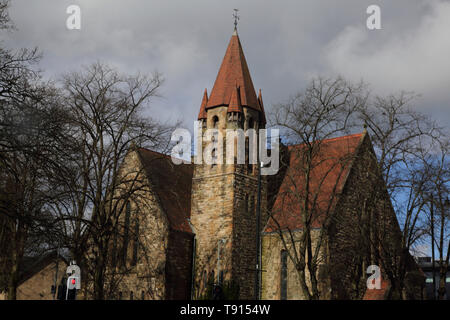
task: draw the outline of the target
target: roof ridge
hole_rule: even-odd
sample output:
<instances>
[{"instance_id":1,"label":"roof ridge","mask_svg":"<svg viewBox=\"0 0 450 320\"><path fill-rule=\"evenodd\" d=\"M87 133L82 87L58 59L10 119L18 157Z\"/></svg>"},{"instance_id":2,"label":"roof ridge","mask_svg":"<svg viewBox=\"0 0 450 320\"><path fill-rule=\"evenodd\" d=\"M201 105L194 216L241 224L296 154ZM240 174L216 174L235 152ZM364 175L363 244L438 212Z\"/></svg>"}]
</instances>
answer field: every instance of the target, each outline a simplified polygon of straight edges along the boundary
<instances>
[{"instance_id":1,"label":"roof ridge","mask_svg":"<svg viewBox=\"0 0 450 320\"><path fill-rule=\"evenodd\" d=\"M331 142L348 139L353 138L360 137L364 135L364 132L360 133L359 133L342 136L336 137L320 140L315 140L324 143L322 142L328 143L326 142ZM297 144L296 144L288 146L289 147L295 147L304 145L306 143L299 143Z\"/></svg>"}]
</instances>

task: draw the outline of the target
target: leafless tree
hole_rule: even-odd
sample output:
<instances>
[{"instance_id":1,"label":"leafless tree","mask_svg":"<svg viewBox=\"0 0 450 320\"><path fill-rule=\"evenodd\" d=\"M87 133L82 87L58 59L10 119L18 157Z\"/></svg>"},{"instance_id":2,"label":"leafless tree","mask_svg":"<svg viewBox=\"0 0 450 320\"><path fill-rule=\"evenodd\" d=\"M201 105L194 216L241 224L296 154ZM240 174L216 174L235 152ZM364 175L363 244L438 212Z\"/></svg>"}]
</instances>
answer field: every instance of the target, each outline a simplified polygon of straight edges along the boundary
<instances>
[{"instance_id":1,"label":"leafless tree","mask_svg":"<svg viewBox=\"0 0 450 320\"><path fill-rule=\"evenodd\" d=\"M1 178L0 215L0 233L1 243L0 264L2 276L2 289L7 289L9 299L15 299L22 261L25 254L34 253L45 241L42 236L44 228L51 226L48 215L44 208L46 195L45 190L49 189L47 177L47 169L54 153L55 138L60 132L58 105L58 98L52 83L45 83L41 80L39 71L35 68L40 56L36 49L29 50L25 49L14 50L0 47L0 174ZM9 30L13 28L7 12L9 1L0 1L0 29Z\"/></svg>"},{"instance_id":2,"label":"leafless tree","mask_svg":"<svg viewBox=\"0 0 450 320\"><path fill-rule=\"evenodd\" d=\"M425 188L423 192L423 196L426 202L425 206L427 210L426 219L427 233L431 242L432 259L433 269L433 296L436 291L435 266L439 268L439 282L437 290L438 294L438 299L444 299L446 293L446 285L447 271L449 266L450 246L450 213L449 193L450 189L449 185L450 181L449 160L449 137L444 135L431 148L430 153L422 155L424 166L423 170L429 173L429 177L425 184ZM435 265L435 252L436 248L438 253L438 266Z\"/></svg>"},{"instance_id":3,"label":"leafless tree","mask_svg":"<svg viewBox=\"0 0 450 320\"><path fill-rule=\"evenodd\" d=\"M71 136L67 147L70 167L62 177L60 194L64 200L54 203L53 210L60 218L73 258L82 265L88 281L92 279L94 299L105 299L105 274L107 267L109 250L112 245L113 236L120 228L121 218L129 200L133 199L145 186L137 180L139 168L132 172L121 176L121 167L127 153L135 146L145 146L154 149L161 149L167 146L167 135L170 131L170 127L159 123L144 114L151 100L156 96L162 81L157 73L150 77L140 75L126 76L101 63L94 63L81 71L67 74L63 79L63 94L69 115L68 128Z\"/></svg>"},{"instance_id":4,"label":"leafless tree","mask_svg":"<svg viewBox=\"0 0 450 320\"><path fill-rule=\"evenodd\" d=\"M304 94L297 95L285 104L277 105L272 116L273 125L280 127L284 132L287 141L291 144L299 144L298 148L290 149L289 164L282 160L281 166L290 166L286 174L286 178L290 186L284 190L279 190L277 197L283 199L280 211L286 211L285 205L289 206L289 215L298 215L294 219L301 222L301 233L297 232L281 222L277 210L269 211L270 219L274 224L285 249L298 274L303 296L307 299L320 299L319 283L317 278L319 265L324 263L323 251L324 239L328 225L332 221L340 182L342 181L345 169L352 158L347 155L325 154L323 140L348 132L352 123L352 116L360 105L365 103L364 84L352 85L340 78L332 80L319 78L312 81ZM323 203L322 197L326 184L330 184L331 174L337 174L337 179L332 181L331 194L327 195L327 204ZM318 225L320 228L317 235L313 234ZM320 169L324 163L328 163L325 170Z\"/></svg>"},{"instance_id":5,"label":"leafless tree","mask_svg":"<svg viewBox=\"0 0 450 320\"><path fill-rule=\"evenodd\" d=\"M360 128L364 124L372 141L379 165L372 173L378 187L373 190L358 193L359 202L367 207L366 214L361 213L360 237L361 249L353 248L355 258L360 257L357 264L378 263L391 282L390 297L405 298L405 280L412 267L410 251L418 243L423 240L427 230L425 223L426 204L428 200L424 196L430 180L430 170L423 170L429 163L430 158L423 158L431 152L431 147L444 132L431 120L422 114L411 109L416 97L413 93L402 92L384 97L372 96L366 84L351 85L341 78L323 80L319 78L313 81L303 94L298 95L285 104L275 105L272 125L281 127L288 144L301 144L303 148L297 148L299 154L295 165L302 169L302 178L294 177L290 179L294 191L290 196L295 198L301 214L296 218L301 222L302 228L301 239L296 239L291 230L279 230L280 238L299 274L304 297L311 299L318 298L317 279L313 279L316 273L322 235L318 235L317 248L312 243L310 237L310 227L317 210L314 206L315 193L320 190L320 186L312 189L310 176L314 169L314 163L321 163L316 157L321 154L321 140L355 131L355 126ZM332 204L326 211L322 210L324 217L322 227L334 220ZM359 268L354 273L356 296L360 296L361 292L357 290L359 280L366 271ZM392 200L393 207L389 209L390 203L381 205L378 200L384 197ZM397 213L397 217L388 217L385 213L393 210ZM330 205L336 197L334 188L330 195ZM349 159L334 159L335 163L340 165ZM310 288L306 286L305 274L309 275ZM371 204L379 213L368 209ZM275 222L276 214L272 211L271 218ZM369 248L368 252L357 252ZM374 175L381 175L381 181ZM322 173L323 179L328 173ZM371 257L366 261L363 257ZM348 234L354 234L351 229ZM367 229L370 224L374 226Z\"/></svg>"},{"instance_id":6,"label":"leafless tree","mask_svg":"<svg viewBox=\"0 0 450 320\"><path fill-rule=\"evenodd\" d=\"M388 243L386 238L380 234L379 240L383 245L379 247L381 251L379 257L383 270L391 282L391 289L389 295L393 298L406 298L405 291L405 280L412 264L410 251L414 251L415 245L422 243L426 232L426 205L428 200L424 193L428 187L431 177L429 167L433 152L433 147L443 134L443 130L433 121L424 115L412 110L412 104L416 101L417 95L413 93L401 92L399 94L382 97L377 96L373 98L363 107L359 109L359 117L368 127L378 159L383 177L401 228L401 237L393 242ZM399 246L394 248L395 241L399 241Z\"/></svg>"}]
</instances>

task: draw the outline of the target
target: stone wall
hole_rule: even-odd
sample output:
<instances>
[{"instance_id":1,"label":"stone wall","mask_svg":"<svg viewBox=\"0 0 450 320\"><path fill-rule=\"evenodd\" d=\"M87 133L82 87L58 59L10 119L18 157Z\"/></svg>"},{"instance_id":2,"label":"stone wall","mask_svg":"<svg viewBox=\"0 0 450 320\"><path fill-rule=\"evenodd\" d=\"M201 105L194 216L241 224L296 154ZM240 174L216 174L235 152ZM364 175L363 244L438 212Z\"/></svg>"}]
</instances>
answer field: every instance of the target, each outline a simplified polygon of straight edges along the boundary
<instances>
[{"instance_id":1,"label":"stone wall","mask_svg":"<svg viewBox=\"0 0 450 320\"><path fill-rule=\"evenodd\" d=\"M193 235L183 232L171 230L169 233L169 243L167 252L166 275L166 295L165 299L172 300L187 300L191 298L192 268L193 241L194 241Z\"/></svg>"},{"instance_id":2,"label":"stone wall","mask_svg":"<svg viewBox=\"0 0 450 320\"><path fill-rule=\"evenodd\" d=\"M56 262L45 265L43 269L39 271L31 277L18 286L17 291L17 300L53 300L53 295L51 292L51 287L55 284ZM65 275L66 270L67 266L64 261L60 260L58 263L58 277L57 286L58 286L63 275Z\"/></svg>"},{"instance_id":3,"label":"stone wall","mask_svg":"<svg viewBox=\"0 0 450 320\"><path fill-rule=\"evenodd\" d=\"M281 299L281 292L280 288L281 284L281 252L286 249L278 233L273 232L271 233L265 233L262 238L262 243L263 261L262 265L264 272L262 272L262 282L261 295L262 299L273 300L277 300ZM288 256L287 263L287 300L305 300L301 287L299 275L292 260ZM291 254L294 254L293 250L292 241L290 241L290 235L286 233L283 233L283 237ZM315 229L311 232L314 249L319 235L320 229ZM294 241L297 245L302 233L301 229L292 231ZM309 274L308 270L306 270L307 285L310 287ZM326 245L324 242L321 246L325 249ZM321 260L322 265L326 260Z\"/></svg>"},{"instance_id":4,"label":"stone wall","mask_svg":"<svg viewBox=\"0 0 450 320\"><path fill-rule=\"evenodd\" d=\"M257 192L257 170L253 169L258 165L250 167L246 165L224 164L211 165L207 164L195 165L192 188L191 205L191 220L196 236L195 281L195 298L199 298L206 293L206 281L214 275L215 283L222 272L223 280L238 284L240 289L239 298L244 299L254 298L254 288L256 261L256 214ZM213 117L218 117L219 121L216 127L223 135L224 155L226 154L226 129L235 129L240 128L247 130L250 116L256 124L256 130L259 124L259 115L257 111L246 108L238 121L232 121L227 118L227 106L207 110L207 128L214 128ZM266 212L266 187L263 183L262 200L262 213ZM261 226L265 219L261 219ZM203 146L204 151L207 141Z\"/></svg>"},{"instance_id":5,"label":"stone wall","mask_svg":"<svg viewBox=\"0 0 450 320\"><path fill-rule=\"evenodd\" d=\"M107 271L106 282L109 290L107 299L140 299L161 300L166 298L166 263L169 239L169 223L150 182L146 177L136 152L130 152L127 157L122 168L122 173L130 176L126 179L131 180L132 174L139 175L136 180L141 186L130 199L131 209L130 230L126 264L121 266L118 262L115 266L110 265ZM135 218L138 218L139 228L138 239L139 237L137 260L135 265L132 264L134 229ZM121 243L123 239L121 233L117 238L117 250L123 250ZM121 214L119 225L123 226L124 214Z\"/></svg>"}]
</instances>

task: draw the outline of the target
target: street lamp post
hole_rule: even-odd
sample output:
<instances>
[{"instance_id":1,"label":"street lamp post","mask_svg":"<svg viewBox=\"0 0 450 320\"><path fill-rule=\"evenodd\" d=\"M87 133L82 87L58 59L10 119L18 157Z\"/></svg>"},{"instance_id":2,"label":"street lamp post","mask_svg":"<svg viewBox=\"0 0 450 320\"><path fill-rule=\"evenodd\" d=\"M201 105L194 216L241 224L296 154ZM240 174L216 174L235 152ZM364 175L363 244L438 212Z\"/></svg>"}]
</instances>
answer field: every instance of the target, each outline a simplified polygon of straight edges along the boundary
<instances>
[{"instance_id":1,"label":"street lamp post","mask_svg":"<svg viewBox=\"0 0 450 320\"><path fill-rule=\"evenodd\" d=\"M261 256L260 249L261 251L260 245L261 247L260 222L261 200L261 170L263 167L263 162L259 162L258 175L257 199L256 223L256 266L254 295L256 300L259 300L260 296L260 285L261 265L260 256Z\"/></svg>"}]
</instances>

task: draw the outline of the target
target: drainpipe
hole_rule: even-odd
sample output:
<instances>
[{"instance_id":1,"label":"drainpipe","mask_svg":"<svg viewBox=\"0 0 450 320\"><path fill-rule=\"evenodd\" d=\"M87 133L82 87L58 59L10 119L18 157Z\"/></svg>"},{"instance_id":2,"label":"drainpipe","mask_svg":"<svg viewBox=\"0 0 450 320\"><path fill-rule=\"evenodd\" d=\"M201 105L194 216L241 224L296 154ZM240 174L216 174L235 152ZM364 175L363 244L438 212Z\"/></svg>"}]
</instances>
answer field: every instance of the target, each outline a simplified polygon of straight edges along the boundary
<instances>
[{"instance_id":1,"label":"drainpipe","mask_svg":"<svg viewBox=\"0 0 450 320\"><path fill-rule=\"evenodd\" d=\"M258 178L257 201L256 224L256 263L255 286L254 291L255 300L260 300L260 292L261 260L260 245L261 247L260 230L261 198L261 170L264 166L263 162L258 162L259 166L258 171Z\"/></svg>"}]
</instances>

